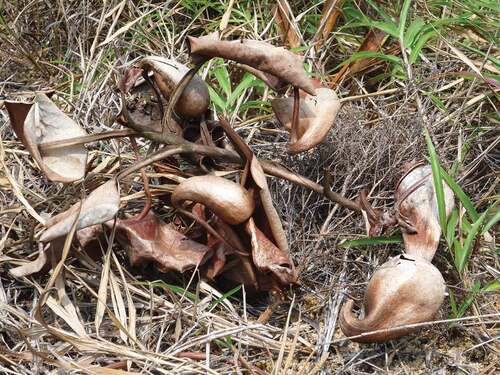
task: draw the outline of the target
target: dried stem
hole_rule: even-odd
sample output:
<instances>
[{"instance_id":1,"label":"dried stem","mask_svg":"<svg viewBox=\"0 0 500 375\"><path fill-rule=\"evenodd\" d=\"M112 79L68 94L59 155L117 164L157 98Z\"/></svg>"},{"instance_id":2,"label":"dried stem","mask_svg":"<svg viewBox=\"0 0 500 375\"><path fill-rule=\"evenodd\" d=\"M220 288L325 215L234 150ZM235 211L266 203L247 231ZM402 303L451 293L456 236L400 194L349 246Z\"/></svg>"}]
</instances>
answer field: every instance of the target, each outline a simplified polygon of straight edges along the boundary
<instances>
[{"instance_id":1,"label":"dried stem","mask_svg":"<svg viewBox=\"0 0 500 375\"><path fill-rule=\"evenodd\" d=\"M122 103L122 113L125 118L127 125L150 140L169 145L158 151L147 158L123 171L118 175L118 179L123 178L145 166L173 155L180 154L196 154L239 164L244 164L245 160L237 153L233 151L217 147L202 145L190 142L179 136L165 132L161 133L155 132L144 126L135 123L128 112L125 103L125 98L123 93L121 93ZM331 201L351 210L359 212L360 209L357 203L344 197L337 193L332 192L330 188L325 189L323 186L305 177L295 173L278 164L265 160L259 159L265 173L280 178L287 180L298 185L312 190L319 194L323 195Z\"/></svg>"},{"instance_id":2,"label":"dried stem","mask_svg":"<svg viewBox=\"0 0 500 375\"><path fill-rule=\"evenodd\" d=\"M294 99L293 114L290 134L291 142L291 143L295 143L297 141L298 137L299 118L300 100L300 96L299 89L298 87L294 87Z\"/></svg>"},{"instance_id":3,"label":"dried stem","mask_svg":"<svg viewBox=\"0 0 500 375\"><path fill-rule=\"evenodd\" d=\"M152 204L152 197L149 185L149 180L147 176L144 167L140 170L143 181L146 200L146 202L144 206L142 211L136 216L135 220L139 221L143 219L147 215L151 208ZM134 138L130 137L131 144L137 159L139 159L139 154L137 144Z\"/></svg>"},{"instance_id":4,"label":"dried stem","mask_svg":"<svg viewBox=\"0 0 500 375\"><path fill-rule=\"evenodd\" d=\"M95 134L78 137L70 138L62 140L42 143L38 146L41 153L45 154L49 151L66 147L83 144L95 142L101 140L124 137L137 136L137 132L131 129L122 129L118 130L115 130L103 132Z\"/></svg>"},{"instance_id":5,"label":"dried stem","mask_svg":"<svg viewBox=\"0 0 500 375\"><path fill-rule=\"evenodd\" d=\"M203 60L188 71L181 80L176 87L173 92L168 103L167 109L165 115L162 120L162 133L165 133L167 129L174 132L174 128L171 123L172 119L172 115L174 111L174 108L178 101L184 90L190 82L197 72L205 62L205 60Z\"/></svg>"}]
</instances>

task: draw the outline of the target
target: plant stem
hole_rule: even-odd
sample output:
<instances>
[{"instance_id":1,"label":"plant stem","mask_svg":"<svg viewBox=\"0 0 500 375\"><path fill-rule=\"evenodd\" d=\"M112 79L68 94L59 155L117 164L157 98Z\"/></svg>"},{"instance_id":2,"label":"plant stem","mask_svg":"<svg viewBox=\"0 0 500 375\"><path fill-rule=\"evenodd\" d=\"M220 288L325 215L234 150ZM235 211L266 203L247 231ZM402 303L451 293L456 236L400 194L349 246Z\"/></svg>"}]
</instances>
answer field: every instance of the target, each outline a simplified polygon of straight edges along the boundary
<instances>
[{"instance_id":1,"label":"plant stem","mask_svg":"<svg viewBox=\"0 0 500 375\"><path fill-rule=\"evenodd\" d=\"M294 101L293 112L291 128L290 135L290 141L291 143L295 143L297 141L298 137L299 118L300 98L299 89L298 87L294 87Z\"/></svg>"},{"instance_id":2,"label":"plant stem","mask_svg":"<svg viewBox=\"0 0 500 375\"><path fill-rule=\"evenodd\" d=\"M137 132L131 129L121 129L117 130L113 130L84 136L65 139L61 140L42 143L38 146L41 153L45 154L49 151L67 147L71 146L78 145L95 142L101 140L124 137L137 136L138 134Z\"/></svg>"},{"instance_id":3,"label":"plant stem","mask_svg":"<svg viewBox=\"0 0 500 375\"><path fill-rule=\"evenodd\" d=\"M181 80L176 87L173 92L168 103L167 109L165 115L162 120L162 133L165 133L167 129L171 131L175 130L171 123L172 121L172 116L174 108L183 92L197 72L205 62L205 60L203 60L188 71Z\"/></svg>"},{"instance_id":4,"label":"plant stem","mask_svg":"<svg viewBox=\"0 0 500 375\"><path fill-rule=\"evenodd\" d=\"M123 178L143 167L157 161L176 154L195 154L212 157L218 159L239 164L244 164L245 160L236 152L218 147L208 146L192 143L177 135L165 132L159 133L139 124L135 123L128 112L125 103L125 98L123 93L121 93L122 105L122 113L125 118L127 125L145 137L151 140L168 145L137 164L130 167L120 173L117 178ZM323 195L331 201L351 210L359 212L360 209L357 203L336 193L305 177L295 173L278 164L265 160L259 159L265 173L291 182L314 191L319 194Z\"/></svg>"}]
</instances>

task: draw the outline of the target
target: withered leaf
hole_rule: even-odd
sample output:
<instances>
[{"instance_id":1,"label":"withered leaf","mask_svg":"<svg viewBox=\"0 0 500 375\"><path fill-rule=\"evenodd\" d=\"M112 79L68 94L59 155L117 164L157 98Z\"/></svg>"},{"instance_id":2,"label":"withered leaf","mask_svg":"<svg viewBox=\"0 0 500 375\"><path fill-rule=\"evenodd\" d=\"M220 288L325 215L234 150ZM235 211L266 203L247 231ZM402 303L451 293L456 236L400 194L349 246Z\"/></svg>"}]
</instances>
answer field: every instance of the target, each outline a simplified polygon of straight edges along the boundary
<instances>
[{"instance_id":1,"label":"withered leaf","mask_svg":"<svg viewBox=\"0 0 500 375\"><path fill-rule=\"evenodd\" d=\"M23 144L26 144L24 133L24 123L27 115L33 103L29 103L10 101L5 101L5 106L9 115L11 125L14 131Z\"/></svg>"},{"instance_id":2,"label":"withered leaf","mask_svg":"<svg viewBox=\"0 0 500 375\"><path fill-rule=\"evenodd\" d=\"M12 269L9 271L11 275L18 278L34 274L40 272L48 262L48 258L45 249L41 245L39 253L36 259L34 260Z\"/></svg>"},{"instance_id":3,"label":"withered leaf","mask_svg":"<svg viewBox=\"0 0 500 375\"><path fill-rule=\"evenodd\" d=\"M300 46L300 37L294 27L293 20L294 22L293 14L290 6L287 0L278 0L276 3L275 18L281 32L282 41L292 48L296 48Z\"/></svg>"},{"instance_id":4,"label":"withered leaf","mask_svg":"<svg viewBox=\"0 0 500 375\"><path fill-rule=\"evenodd\" d=\"M188 67L174 60L168 59L158 56L151 56L143 58L139 62L139 66L147 72L152 72L154 80L159 89L164 97L168 101L175 88L184 76L189 71ZM183 91L175 107L175 111L179 116L187 118L200 118L208 109L210 102L209 92L206 83L196 74Z\"/></svg>"},{"instance_id":5,"label":"withered leaf","mask_svg":"<svg viewBox=\"0 0 500 375\"><path fill-rule=\"evenodd\" d=\"M199 60L200 56L207 58L220 57L248 65L263 72L269 73L305 91L311 95L315 95L315 89L310 79L307 75L303 67L303 59L298 55L281 47L276 47L266 42L260 41L243 39L231 41L223 41L219 40L217 32L204 37L198 38L189 36L188 38L190 53L195 60Z\"/></svg>"},{"instance_id":6,"label":"withered leaf","mask_svg":"<svg viewBox=\"0 0 500 375\"><path fill-rule=\"evenodd\" d=\"M324 87L316 89L316 96L307 95L300 101L298 130L297 134L298 138L296 142L290 143L288 147L288 153L294 154L309 150L323 141L327 135L334 122L340 107L340 102L337 96L333 90ZM291 129L294 101L293 97L275 99L271 102L273 110L279 122L287 129Z\"/></svg>"},{"instance_id":7,"label":"withered leaf","mask_svg":"<svg viewBox=\"0 0 500 375\"><path fill-rule=\"evenodd\" d=\"M247 233L251 236L252 254L253 262L259 271L266 273L272 273L277 277L281 284L286 285L292 284L297 281L297 277L294 265L289 256L288 252L282 250L272 243L256 226L252 218L250 218L245 226Z\"/></svg>"},{"instance_id":8,"label":"withered leaf","mask_svg":"<svg viewBox=\"0 0 500 375\"><path fill-rule=\"evenodd\" d=\"M253 212L254 208L254 203L252 197L247 190L235 183L224 178L212 175L207 175L203 176L197 176L186 179L177 186L172 195L172 202L175 207L181 207L185 201L197 202L202 204L209 208L213 213L229 224L240 224L247 220Z\"/></svg>"},{"instance_id":9,"label":"withered leaf","mask_svg":"<svg viewBox=\"0 0 500 375\"><path fill-rule=\"evenodd\" d=\"M42 143L66 140L70 138L85 136L86 132L75 122L63 112L43 93L37 93L26 114L27 104L6 103L14 129L47 178L52 181L68 183L84 178L87 158L87 151L84 145L72 145L48 150L42 155L38 147Z\"/></svg>"},{"instance_id":10,"label":"withered leaf","mask_svg":"<svg viewBox=\"0 0 500 375\"><path fill-rule=\"evenodd\" d=\"M46 222L47 230L40 236L40 241L45 242L66 235L70 230L75 220L77 220L76 228L77 230L91 226L96 224L100 224L112 219L118 211L120 200L116 179L112 179L99 187L93 191L81 202L76 203L67 210L53 217ZM78 216L80 204L83 205Z\"/></svg>"},{"instance_id":11,"label":"withered leaf","mask_svg":"<svg viewBox=\"0 0 500 375\"><path fill-rule=\"evenodd\" d=\"M432 176L431 165L417 165L407 172L398 183L395 194L397 219L402 229L406 252L409 254L419 256L431 261L438 247L441 231L436 196ZM443 186L446 210L446 215L449 216L454 206L454 196L453 192L447 184L443 182Z\"/></svg>"},{"instance_id":12,"label":"withered leaf","mask_svg":"<svg viewBox=\"0 0 500 375\"><path fill-rule=\"evenodd\" d=\"M64 238L58 238L51 241L49 245L38 243L39 251L37 258L22 265L12 269L9 271L13 276L18 278L35 274L44 274L50 270L51 262L58 262L61 257L64 245Z\"/></svg>"},{"instance_id":13,"label":"withered leaf","mask_svg":"<svg viewBox=\"0 0 500 375\"><path fill-rule=\"evenodd\" d=\"M212 250L207 246L191 240L168 224L159 219L155 214L150 212L142 219L138 220L134 218L126 220L118 220L116 224L117 236L118 241L128 250L130 265L137 266L149 262L154 262L157 267L161 272L173 271L184 272L202 264L211 256Z\"/></svg>"},{"instance_id":14,"label":"withered leaf","mask_svg":"<svg viewBox=\"0 0 500 375\"><path fill-rule=\"evenodd\" d=\"M124 74L118 85L119 89L124 93L128 93L136 84L137 80L141 77L143 73L143 69L137 68L130 68L125 70Z\"/></svg>"},{"instance_id":15,"label":"withered leaf","mask_svg":"<svg viewBox=\"0 0 500 375\"><path fill-rule=\"evenodd\" d=\"M238 134L234 131L226 120L221 118L220 123L237 151L246 161L246 165L242 182L248 190L256 192L256 209L253 215L246 224L245 228L251 240L253 263L261 273L271 273L278 279L281 284L288 285L297 281L297 277L293 263L290 258L288 251L288 244L280 218L274 206L265 175L261 165L249 147Z\"/></svg>"}]
</instances>

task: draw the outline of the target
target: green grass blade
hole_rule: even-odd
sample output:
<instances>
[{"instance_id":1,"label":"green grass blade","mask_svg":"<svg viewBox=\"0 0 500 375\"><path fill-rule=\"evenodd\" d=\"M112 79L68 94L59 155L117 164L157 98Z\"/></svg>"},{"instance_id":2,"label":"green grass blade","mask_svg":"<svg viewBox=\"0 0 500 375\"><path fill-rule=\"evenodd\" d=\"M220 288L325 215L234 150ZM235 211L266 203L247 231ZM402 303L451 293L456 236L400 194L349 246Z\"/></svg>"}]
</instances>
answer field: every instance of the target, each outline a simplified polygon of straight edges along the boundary
<instances>
[{"instance_id":1,"label":"green grass blade","mask_svg":"<svg viewBox=\"0 0 500 375\"><path fill-rule=\"evenodd\" d=\"M481 285L478 281L476 281L472 289L460 307L457 318L458 318L462 317L470 306L474 301L478 294L479 294Z\"/></svg>"},{"instance_id":2,"label":"green grass blade","mask_svg":"<svg viewBox=\"0 0 500 375\"><path fill-rule=\"evenodd\" d=\"M441 228L444 234L446 231L446 225L447 221L446 216L446 210L442 180L441 173L441 166L440 168L438 157L431 139L429 133L426 128L424 131L425 138L427 145L428 150L431 164L434 187L435 187L436 197L439 215L439 220Z\"/></svg>"},{"instance_id":3,"label":"green grass blade","mask_svg":"<svg viewBox=\"0 0 500 375\"><path fill-rule=\"evenodd\" d=\"M421 50L428 41L428 40L437 35L436 31L432 30L420 36L411 50L409 58L410 65L411 64L415 63Z\"/></svg>"},{"instance_id":4,"label":"green grass blade","mask_svg":"<svg viewBox=\"0 0 500 375\"><path fill-rule=\"evenodd\" d=\"M208 308L210 310L214 307L221 303L223 301L227 299L240 290L241 290L242 286L243 285L238 285L238 286L225 293L220 297L211 303Z\"/></svg>"},{"instance_id":5,"label":"green grass blade","mask_svg":"<svg viewBox=\"0 0 500 375\"><path fill-rule=\"evenodd\" d=\"M237 85L233 92L228 97L227 103L230 108L244 92L251 87L257 85L261 82L256 82L257 80L253 75L246 73L243 78L241 82Z\"/></svg>"},{"instance_id":6,"label":"green grass blade","mask_svg":"<svg viewBox=\"0 0 500 375\"><path fill-rule=\"evenodd\" d=\"M404 45L404 34L406 22L408 16L409 8L411 4L411 0L405 0L402 7L400 14L400 17L398 31L400 41L403 45L403 47L409 47Z\"/></svg>"},{"instance_id":7,"label":"green grass blade","mask_svg":"<svg viewBox=\"0 0 500 375\"><path fill-rule=\"evenodd\" d=\"M455 207L452 211L448 220L446 234L446 240L450 248L453 244L454 237L455 235L455 230L458 219L458 211Z\"/></svg>"},{"instance_id":8,"label":"green grass blade","mask_svg":"<svg viewBox=\"0 0 500 375\"><path fill-rule=\"evenodd\" d=\"M350 240L342 242L339 246L342 248L350 248L370 246L389 244L395 244L403 242L401 234L397 235L392 236L384 237L386 236L363 238L354 240Z\"/></svg>"},{"instance_id":9,"label":"green grass blade","mask_svg":"<svg viewBox=\"0 0 500 375\"><path fill-rule=\"evenodd\" d=\"M407 48L412 48L413 45L418 35L422 30L425 25L424 21L422 19L418 18L412 22L406 31L404 35L404 43Z\"/></svg>"},{"instance_id":10,"label":"green grass blade","mask_svg":"<svg viewBox=\"0 0 500 375\"><path fill-rule=\"evenodd\" d=\"M169 290L179 295L184 295L193 302L196 301L196 295L179 286L177 286L166 283L162 280L157 280L153 281L139 281L133 284L143 285L161 288L165 290Z\"/></svg>"},{"instance_id":11,"label":"green grass blade","mask_svg":"<svg viewBox=\"0 0 500 375\"><path fill-rule=\"evenodd\" d=\"M225 96L228 97L231 95L231 86L229 74L225 65L223 65L214 70L214 74L220 87L221 87L224 92Z\"/></svg>"},{"instance_id":12,"label":"green grass blade","mask_svg":"<svg viewBox=\"0 0 500 375\"><path fill-rule=\"evenodd\" d=\"M454 180L442 167L440 169L441 176L457 197L460 201L468 213L472 221L476 221L480 217L472 202L467 195Z\"/></svg>"},{"instance_id":13,"label":"green grass blade","mask_svg":"<svg viewBox=\"0 0 500 375\"><path fill-rule=\"evenodd\" d=\"M340 68L342 66L361 59L368 58L375 58L388 61L397 64L401 64L401 59L398 57L393 55L389 55L378 52L370 51L360 51L362 52L357 52L352 55L351 57L344 61L335 68L336 69Z\"/></svg>"},{"instance_id":14,"label":"green grass blade","mask_svg":"<svg viewBox=\"0 0 500 375\"><path fill-rule=\"evenodd\" d=\"M477 221L472 225L471 229L468 234L464 243L462 250L456 260L457 268L459 272L463 271L467 263L471 253L473 244L484 220L488 211L483 212Z\"/></svg>"},{"instance_id":15,"label":"green grass blade","mask_svg":"<svg viewBox=\"0 0 500 375\"><path fill-rule=\"evenodd\" d=\"M481 289L482 292L494 292L500 290L500 280L495 280Z\"/></svg>"},{"instance_id":16,"label":"green grass blade","mask_svg":"<svg viewBox=\"0 0 500 375\"><path fill-rule=\"evenodd\" d=\"M207 85L211 101L222 111L224 111L226 108L226 103L216 91L209 85Z\"/></svg>"},{"instance_id":17,"label":"green grass blade","mask_svg":"<svg viewBox=\"0 0 500 375\"><path fill-rule=\"evenodd\" d=\"M458 309L454 294L452 290L449 290L450 308L451 306L452 313L452 317L454 318L458 318Z\"/></svg>"},{"instance_id":18,"label":"green grass blade","mask_svg":"<svg viewBox=\"0 0 500 375\"><path fill-rule=\"evenodd\" d=\"M494 207L495 212L494 214L487 222L484 226L482 230L481 234L483 234L490 230L500 219L500 210L498 210L498 207Z\"/></svg>"}]
</instances>

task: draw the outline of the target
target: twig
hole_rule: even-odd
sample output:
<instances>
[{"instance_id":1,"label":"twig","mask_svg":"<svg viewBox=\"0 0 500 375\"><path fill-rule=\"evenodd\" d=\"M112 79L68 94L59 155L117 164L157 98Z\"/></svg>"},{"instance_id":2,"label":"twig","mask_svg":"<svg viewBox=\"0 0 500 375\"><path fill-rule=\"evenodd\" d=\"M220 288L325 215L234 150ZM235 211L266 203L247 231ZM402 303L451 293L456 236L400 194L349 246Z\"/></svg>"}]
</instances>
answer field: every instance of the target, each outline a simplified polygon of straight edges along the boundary
<instances>
[{"instance_id":1,"label":"twig","mask_svg":"<svg viewBox=\"0 0 500 375\"><path fill-rule=\"evenodd\" d=\"M144 167L140 170L143 181L145 197L146 197L146 202L144 206L142 211L135 217L135 220L139 221L143 219L147 215L151 208L152 204L152 197L149 185L149 180L145 172ZM130 139L132 147L137 159L139 159L139 154L137 144L132 136Z\"/></svg>"}]
</instances>

